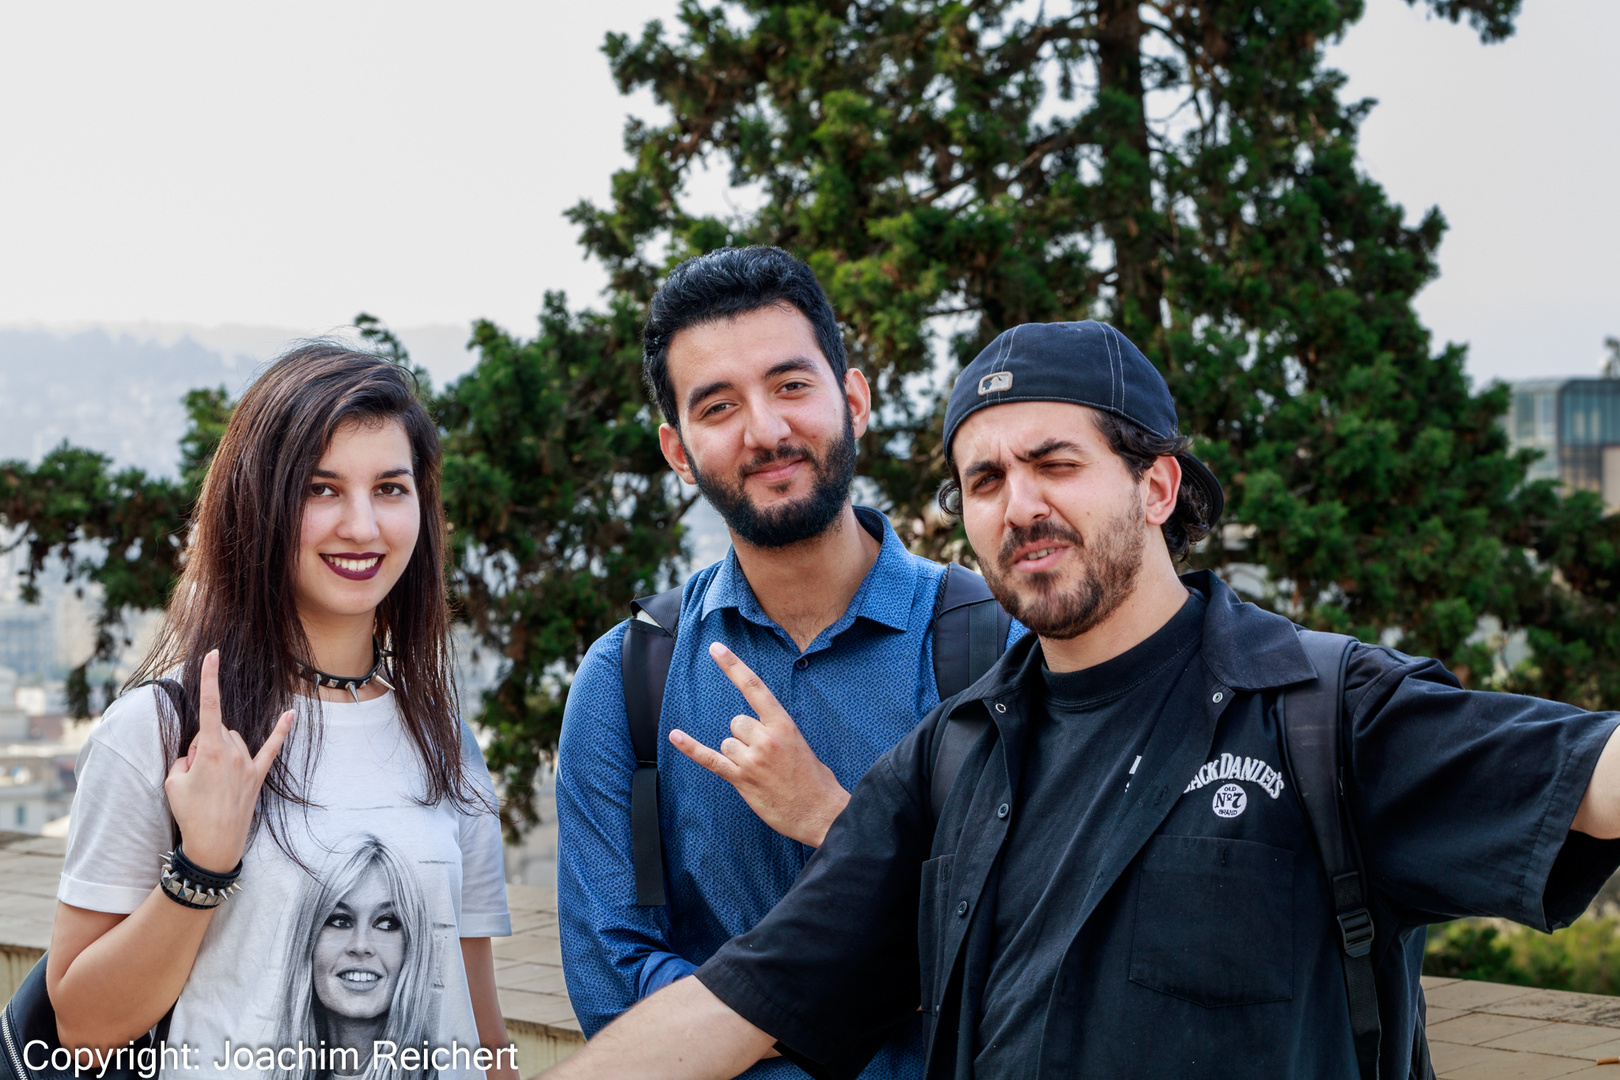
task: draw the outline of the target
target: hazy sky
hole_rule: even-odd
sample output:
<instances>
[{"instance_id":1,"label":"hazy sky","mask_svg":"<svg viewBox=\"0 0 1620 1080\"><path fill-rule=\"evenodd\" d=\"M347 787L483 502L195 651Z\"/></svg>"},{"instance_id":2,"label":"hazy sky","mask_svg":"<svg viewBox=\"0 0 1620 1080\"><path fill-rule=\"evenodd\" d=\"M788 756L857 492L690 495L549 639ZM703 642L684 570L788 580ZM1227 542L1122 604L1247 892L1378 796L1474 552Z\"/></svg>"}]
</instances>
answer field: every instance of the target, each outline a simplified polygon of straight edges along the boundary
<instances>
[{"instance_id":1,"label":"hazy sky","mask_svg":"<svg viewBox=\"0 0 1620 1080\"><path fill-rule=\"evenodd\" d=\"M591 302L604 281L600 268L584 261L561 211L583 197L605 200L627 108L649 106L619 97L598 48L606 29L631 30L674 9L673 0L623 0L594 4L547 2L281 2L271 6L162 0L141 4L59 1L0 8L0 325L235 324L310 332L341 325L365 309L400 327L434 327L447 350L477 316L527 332L544 290L566 288L576 303ZM1398 0L1368 0L1368 15L1330 55L1350 76L1349 93L1381 99L1363 133L1365 165L1414 216L1439 203L1453 226L1442 250L1443 277L1419 301L1436 338L1470 342L1476 376L1594 373L1604 334L1620 334L1620 214L1612 198L1620 140L1620 86L1607 53L1620 37L1620 4L1612 0L1527 0L1519 34L1504 45L1483 47L1469 29L1427 19Z\"/></svg>"}]
</instances>

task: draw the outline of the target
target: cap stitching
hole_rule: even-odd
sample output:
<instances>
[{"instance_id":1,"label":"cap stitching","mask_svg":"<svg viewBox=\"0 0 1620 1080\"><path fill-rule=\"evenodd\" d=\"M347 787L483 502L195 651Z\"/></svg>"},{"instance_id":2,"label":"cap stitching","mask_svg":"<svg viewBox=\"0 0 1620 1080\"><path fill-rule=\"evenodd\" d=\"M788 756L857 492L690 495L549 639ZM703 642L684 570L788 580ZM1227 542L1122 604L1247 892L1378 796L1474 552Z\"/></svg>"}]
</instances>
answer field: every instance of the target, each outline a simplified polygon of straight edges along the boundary
<instances>
[{"instance_id":1,"label":"cap stitching","mask_svg":"<svg viewBox=\"0 0 1620 1080\"><path fill-rule=\"evenodd\" d=\"M1110 341L1107 331L1107 326L1099 321L1093 321L1104 338L1104 350L1109 363L1110 382L1109 409L1116 409L1115 401L1117 397L1115 365Z\"/></svg>"},{"instance_id":2,"label":"cap stitching","mask_svg":"<svg viewBox=\"0 0 1620 1080\"><path fill-rule=\"evenodd\" d=\"M1110 331L1112 327L1105 323L1099 323L1105 340L1105 347L1110 359L1111 385L1111 405L1123 413L1122 396L1122 386L1124 375L1122 362L1118 354L1116 344Z\"/></svg>"},{"instance_id":3,"label":"cap stitching","mask_svg":"<svg viewBox=\"0 0 1620 1080\"><path fill-rule=\"evenodd\" d=\"M1126 412L1125 398L1126 394L1126 382L1124 370L1123 351L1117 338L1123 339L1123 334L1111 325L1107 328L1113 332L1108 336L1119 360L1120 369L1119 407L1122 412Z\"/></svg>"},{"instance_id":4,"label":"cap stitching","mask_svg":"<svg viewBox=\"0 0 1620 1080\"><path fill-rule=\"evenodd\" d=\"M1009 392L996 392L1006 394L1005 399L994 404L1017 402L1058 402L1074 404L1118 414L1124 419L1140 424L1142 422L1133 417L1121 413L1108 403L1072 396L1065 396L1052 393L1022 394L1013 394ZM981 402L967 412L988 407L989 403Z\"/></svg>"},{"instance_id":5,"label":"cap stitching","mask_svg":"<svg viewBox=\"0 0 1620 1080\"><path fill-rule=\"evenodd\" d=\"M991 373L1008 370L1005 365L1009 358L1015 338L1020 327L1016 326L1006 332L1004 346ZM995 398L994 402L986 402L987 404L1003 402L1006 391L1002 390L993 390L988 397Z\"/></svg>"}]
</instances>

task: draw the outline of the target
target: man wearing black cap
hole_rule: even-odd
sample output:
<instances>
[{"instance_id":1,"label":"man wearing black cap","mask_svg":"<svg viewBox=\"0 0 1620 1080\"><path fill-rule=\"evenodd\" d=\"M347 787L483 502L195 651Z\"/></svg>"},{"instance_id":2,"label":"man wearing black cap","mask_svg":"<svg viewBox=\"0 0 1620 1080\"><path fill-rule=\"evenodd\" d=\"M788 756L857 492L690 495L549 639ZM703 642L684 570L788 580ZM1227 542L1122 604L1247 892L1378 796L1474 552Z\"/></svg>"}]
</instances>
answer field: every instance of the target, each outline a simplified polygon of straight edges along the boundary
<instances>
[{"instance_id":1,"label":"man wearing black cap","mask_svg":"<svg viewBox=\"0 0 1620 1080\"><path fill-rule=\"evenodd\" d=\"M560 1070L558 1076L731 1076L773 1046L817 1077L852 1077L890 1029L920 1008L931 1018L928 1077L1397 1077L1429 1075L1419 977L1425 924L1469 914L1501 915L1545 930L1572 922L1620 860L1620 753L1608 748L1619 718L1529 698L1463 691L1441 664L1372 645L1341 648L1339 695L1302 693L1332 683L1319 646L1285 619L1244 603L1207 571L1177 578L1174 561L1216 521L1223 499L1213 475L1186 451L1166 385L1149 362L1112 327L1079 323L1023 326L1002 334L959 378L946 411L945 450L952 473L940 501L959 513L998 600L1033 631L975 686L947 701L869 771L791 892L755 929L730 941L689 979L646 1001ZM1342 804L1314 781L1335 752L1343 795ZM1331 835L1316 825L1327 805L1343 810L1345 830ZM1326 703L1343 705L1339 727L1311 727ZM1307 754L1301 731L1338 731ZM1346 874L1330 846L1360 849Z\"/></svg>"}]
</instances>

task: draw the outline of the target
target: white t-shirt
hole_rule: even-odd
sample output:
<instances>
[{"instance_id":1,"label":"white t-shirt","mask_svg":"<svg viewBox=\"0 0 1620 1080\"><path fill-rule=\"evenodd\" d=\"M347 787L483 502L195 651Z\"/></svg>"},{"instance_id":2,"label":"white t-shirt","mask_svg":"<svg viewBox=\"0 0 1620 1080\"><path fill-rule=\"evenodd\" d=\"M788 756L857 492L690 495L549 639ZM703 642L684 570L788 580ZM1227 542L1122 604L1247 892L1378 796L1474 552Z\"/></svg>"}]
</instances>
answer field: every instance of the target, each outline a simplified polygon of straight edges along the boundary
<instances>
[{"instance_id":1,"label":"white t-shirt","mask_svg":"<svg viewBox=\"0 0 1620 1080\"><path fill-rule=\"evenodd\" d=\"M167 1045L190 1048L189 1055L169 1055L162 1070L164 1078L254 1077L313 1080L360 1071L374 1077L483 1077L455 1047L479 1047L458 939L510 935L499 822L493 814L460 812L448 802L426 807L414 800L425 790L419 758L390 693L362 703L321 703L322 746L304 792L312 807L287 806L283 839L313 875L288 858L262 822L248 847L237 893L216 910L173 1014ZM68 849L57 898L68 905L127 914L144 902L159 878L161 857L172 845L155 687L133 689L114 702L80 753ZM407 1070L408 1057L371 1052L377 1042L450 1049L425 1071ZM471 733L463 723L463 755L470 777L494 805L488 771ZM297 770L313 732L296 722L281 756ZM265 1069L265 1048L281 1055L276 1067ZM332 1053L336 1046L357 1047L357 1056Z\"/></svg>"}]
</instances>

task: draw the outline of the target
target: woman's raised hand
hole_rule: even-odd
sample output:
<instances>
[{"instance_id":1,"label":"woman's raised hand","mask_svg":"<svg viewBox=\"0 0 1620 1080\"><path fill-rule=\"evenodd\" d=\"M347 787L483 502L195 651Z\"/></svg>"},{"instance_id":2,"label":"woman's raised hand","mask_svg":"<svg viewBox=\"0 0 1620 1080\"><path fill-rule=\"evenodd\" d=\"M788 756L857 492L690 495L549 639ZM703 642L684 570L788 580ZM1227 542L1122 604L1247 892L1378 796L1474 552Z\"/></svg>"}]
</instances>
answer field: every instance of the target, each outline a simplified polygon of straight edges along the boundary
<instances>
[{"instance_id":1,"label":"woman's raised hand","mask_svg":"<svg viewBox=\"0 0 1620 1080\"><path fill-rule=\"evenodd\" d=\"M187 858L203 870L227 874L241 860L262 784L289 731L294 712L283 713L257 755L252 754L239 733L224 726L221 714L217 649L203 659L200 684L199 730L185 756L175 761L164 784L169 806L182 835Z\"/></svg>"}]
</instances>

